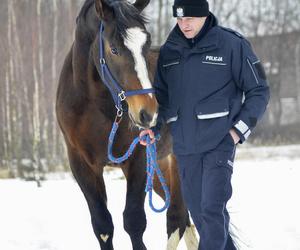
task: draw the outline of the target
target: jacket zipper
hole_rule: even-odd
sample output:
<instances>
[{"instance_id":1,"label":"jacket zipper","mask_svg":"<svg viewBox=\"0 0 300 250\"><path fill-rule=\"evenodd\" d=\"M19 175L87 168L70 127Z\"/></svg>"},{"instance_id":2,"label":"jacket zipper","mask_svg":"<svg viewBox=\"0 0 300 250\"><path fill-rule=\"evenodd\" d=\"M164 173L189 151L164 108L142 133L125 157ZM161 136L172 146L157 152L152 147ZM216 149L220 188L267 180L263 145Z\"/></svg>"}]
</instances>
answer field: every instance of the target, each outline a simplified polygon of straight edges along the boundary
<instances>
[{"instance_id":1,"label":"jacket zipper","mask_svg":"<svg viewBox=\"0 0 300 250\"><path fill-rule=\"evenodd\" d=\"M255 78L257 84L259 84L258 78L257 77L255 73L251 63L249 59L247 57L247 61L249 65L249 67L250 67L253 74Z\"/></svg>"}]
</instances>

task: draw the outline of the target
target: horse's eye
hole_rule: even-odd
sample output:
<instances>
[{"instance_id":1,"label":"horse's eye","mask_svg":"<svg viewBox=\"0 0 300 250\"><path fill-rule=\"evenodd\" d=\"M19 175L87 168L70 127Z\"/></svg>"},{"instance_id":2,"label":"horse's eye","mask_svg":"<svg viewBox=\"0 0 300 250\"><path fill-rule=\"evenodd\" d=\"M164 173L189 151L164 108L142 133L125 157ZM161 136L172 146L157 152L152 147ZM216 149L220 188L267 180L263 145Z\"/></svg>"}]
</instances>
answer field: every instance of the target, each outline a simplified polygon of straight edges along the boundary
<instances>
[{"instance_id":1,"label":"horse's eye","mask_svg":"<svg viewBox=\"0 0 300 250\"><path fill-rule=\"evenodd\" d=\"M111 53L115 55L119 55L117 48L111 48Z\"/></svg>"}]
</instances>

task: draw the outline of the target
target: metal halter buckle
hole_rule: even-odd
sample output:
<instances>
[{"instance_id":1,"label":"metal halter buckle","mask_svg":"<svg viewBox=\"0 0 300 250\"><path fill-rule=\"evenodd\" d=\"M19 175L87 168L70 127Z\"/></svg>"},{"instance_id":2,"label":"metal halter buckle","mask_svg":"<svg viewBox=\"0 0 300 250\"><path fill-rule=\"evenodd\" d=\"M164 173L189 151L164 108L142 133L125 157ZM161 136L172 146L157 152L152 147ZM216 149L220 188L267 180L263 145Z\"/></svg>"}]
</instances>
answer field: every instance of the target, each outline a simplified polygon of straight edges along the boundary
<instances>
[{"instance_id":1,"label":"metal halter buckle","mask_svg":"<svg viewBox=\"0 0 300 250\"><path fill-rule=\"evenodd\" d=\"M100 64L104 65L106 63L105 58L100 58Z\"/></svg>"},{"instance_id":2,"label":"metal halter buckle","mask_svg":"<svg viewBox=\"0 0 300 250\"><path fill-rule=\"evenodd\" d=\"M118 95L121 101L124 101L126 99L125 92L122 90Z\"/></svg>"}]
</instances>

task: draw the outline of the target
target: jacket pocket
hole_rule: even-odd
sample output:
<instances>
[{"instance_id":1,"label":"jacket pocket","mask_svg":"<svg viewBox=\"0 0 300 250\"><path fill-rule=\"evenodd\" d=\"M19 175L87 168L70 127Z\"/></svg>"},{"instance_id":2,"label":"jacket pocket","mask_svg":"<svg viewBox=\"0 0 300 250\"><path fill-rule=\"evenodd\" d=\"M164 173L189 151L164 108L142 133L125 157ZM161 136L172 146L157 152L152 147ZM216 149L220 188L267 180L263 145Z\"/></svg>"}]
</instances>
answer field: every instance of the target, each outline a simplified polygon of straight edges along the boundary
<instances>
[{"instance_id":1,"label":"jacket pocket","mask_svg":"<svg viewBox=\"0 0 300 250\"><path fill-rule=\"evenodd\" d=\"M250 69L255 80L256 84L259 84L258 75L256 71L256 65L260 65L260 60L255 57L247 57L247 63Z\"/></svg>"},{"instance_id":2,"label":"jacket pocket","mask_svg":"<svg viewBox=\"0 0 300 250\"><path fill-rule=\"evenodd\" d=\"M204 101L198 102L195 106L194 112L196 123L196 140L199 145L205 146L209 149L215 148L217 146L228 131L231 124L229 117L229 102L227 98L217 97ZM232 144L227 146L232 147Z\"/></svg>"},{"instance_id":3,"label":"jacket pocket","mask_svg":"<svg viewBox=\"0 0 300 250\"><path fill-rule=\"evenodd\" d=\"M233 170L235 155L235 147L232 152L230 152L216 151L217 152L216 161L216 165L219 167L224 167L228 169L232 172Z\"/></svg>"},{"instance_id":4,"label":"jacket pocket","mask_svg":"<svg viewBox=\"0 0 300 250\"><path fill-rule=\"evenodd\" d=\"M223 152L230 152L230 153L233 159L235 155L236 145L230 133L228 132L217 146L216 149Z\"/></svg>"},{"instance_id":5,"label":"jacket pocket","mask_svg":"<svg viewBox=\"0 0 300 250\"><path fill-rule=\"evenodd\" d=\"M178 120L178 114L177 110L171 110L173 111L168 111L167 114L166 119L166 123L169 123L174 122Z\"/></svg>"},{"instance_id":6,"label":"jacket pocket","mask_svg":"<svg viewBox=\"0 0 300 250\"><path fill-rule=\"evenodd\" d=\"M197 119L204 120L217 118L227 116L229 115L229 108L228 99L224 98L217 98L211 100L197 103L195 107L195 111Z\"/></svg>"},{"instance_id":7,"label":"jacket pocket","mask_svg":"<svg viewBox=\"0 0 300 250\"><path fill-rule=\"evenodd\" d=\"M178 117L178 115L174 116L173 116L167 119L166 122L167 124L172 122L177 121Z\"/></svg>"},{"instance_id":8,"label":"jacket pocket","mask_svg":"<svg viewBox=\"0 0 300 250\"><path fill-rule=\"evenodd\" d=\"M178 110L174 109L175 110L168 111L165 122L170 126L171 133L173 137L173 142L176 144L183 140L183 136L182 125L179 118L178 114Z\"/></svg>"},{"instance_id":9,"label":"jacket pocket","mask_svg":"<svg viewBox=\"0 0 300 250\"><path fill-rule=\"evenodd\" d=\"M169 59L167 59L163 60L162 64L163 68L167 69L168 68L172 66L174 66L180 64L180 57L177 58Z\"/></svg>"}]
</instances>

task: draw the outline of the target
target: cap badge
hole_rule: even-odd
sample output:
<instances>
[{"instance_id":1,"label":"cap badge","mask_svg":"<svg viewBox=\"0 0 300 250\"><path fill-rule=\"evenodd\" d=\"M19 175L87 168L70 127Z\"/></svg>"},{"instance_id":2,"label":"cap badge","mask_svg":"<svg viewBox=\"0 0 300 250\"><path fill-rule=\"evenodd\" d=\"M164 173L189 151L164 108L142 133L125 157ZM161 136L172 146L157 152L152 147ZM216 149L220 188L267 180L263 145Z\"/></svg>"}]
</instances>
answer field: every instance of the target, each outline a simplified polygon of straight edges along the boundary
<instances>
[{"instance_id":1,"label":"cap badge","mask_svg":"<svg viewBox=\"0 0 300 250\"><path fill-rule=\"evenodd\" d=\"M182 7L178 7L176 10L177 14L177 17L183 17L184 15L184 11Z\"/></svg>"}]
</instances>

